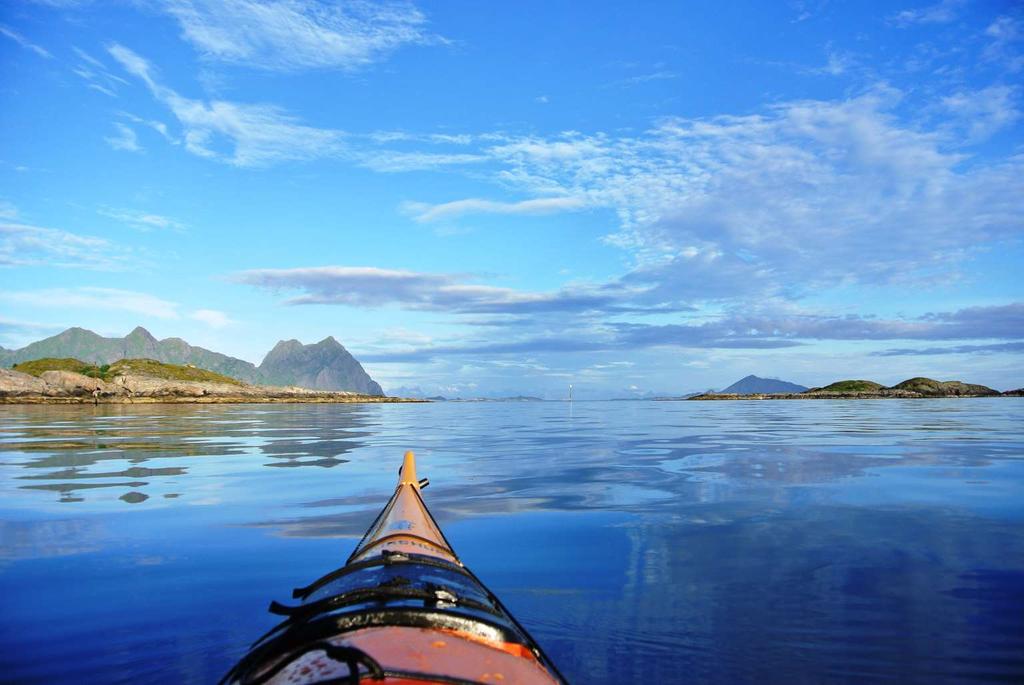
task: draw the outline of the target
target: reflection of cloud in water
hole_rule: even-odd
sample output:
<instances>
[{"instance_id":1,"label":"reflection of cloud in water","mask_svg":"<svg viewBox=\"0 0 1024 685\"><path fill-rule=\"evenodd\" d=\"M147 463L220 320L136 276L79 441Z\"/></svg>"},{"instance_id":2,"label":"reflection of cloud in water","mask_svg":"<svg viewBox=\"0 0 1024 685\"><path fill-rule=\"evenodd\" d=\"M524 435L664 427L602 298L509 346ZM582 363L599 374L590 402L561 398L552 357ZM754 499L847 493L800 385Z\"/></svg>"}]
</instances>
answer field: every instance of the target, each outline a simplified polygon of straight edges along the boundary
<instances>
[{"instance_id":1,"label":"reflection of cloud in water","mask_svg":"<svg viewBox=\"0 0 1024 685\"><path fill-rule=\"evenodd\" d=\"M1010 522L996 524L973 516L909 510L876 511L824 506L803 512L766 512L751 504L746 510L703 504L693 514L710 522L699 526L647 521L619 527L629 542L617 585L578 594L543 593L545 597L521 600L535 635L580 682L675 682L680 672L696 682L860 680L882 678L897 681L928 680L932 673L958 673L967 680L1024 670L1024 582L1024 539ZM587 531L593 544L615 549L615 529ZM583 649L577 636L600 645Z\"/></svg>"},{"instance_id":2,"label":"reflection of cloud in water","mask_svg":"<svg viewBox=\"0 0 1024 685\"><path fill-rule=\"evenodd\" d=\"M95 521L79 519L47 519L41 520L0 521L0 564L17 560L33 559L74 555L98 550L100 546L98 541L103 535L103 528Z\"/></svg>"},{"instance_id":3,"label":"reflection of cloud in water","mask_svg":"<svg viewBox=\"0 0 1024 685\"><path fill-rule=\"evenodd\" d=\"M276 529L286 537L321 537L357 538L363 535L381 509L387 502L390 492L384 492L380 496L335 500L331 506L344 507L345 511L306 517L263 521L252 525ZM545 499L485 497L481 495L481 491L495 492L493 488L481 487L477 490L471 486L458 489L449 489L446 497L433 497L428 493L425 498L431 511L442 527L463 518L482 515L511 514L548 509L550 503ZM317 506L325 506L322 502Z\"/></svg>"},{"instance_id":4,"label":"reflection of cloud in water","mask_svg":"<svg viewBox=\"0 0 1024 685\"><path fill-rule=\"evenodd\" d=\"M436 517L442 524L472 516L542 511L563 512L612 510L637 514L663 514L670 503L678 514L703 520L709 513L693 514L693 506L756 499L776 508L831 501L836 495L822 485L850 480L858 482L883 469L895 467L920 467L952 461L957 468L982 468L992 465L991 451L972 454L962 450L948 460L948 446L891 445L882 457L865 450L853 451L833 446L755 446L713 453L697 441L684 448L653 449L634 455L632 446L620 449L609 466L569 460L549 461L533 475L497 478L483 482L466 482L446 487L439 478L425 496ZM285 536L360 536L390 494L382 489L379 495L329 499L304 504L312 508L341 508L339 512L261 522L257 525L278 526ZM630 461L621 457L629 452Z\"/></svg>"},{"instance_id":5,"label":"reflection of cloud in water","mask_svg":"<svg viewBox=\"0 0 1024 685\"><path fill-rule=\"evenodd\" d=\"M331 468L340 464L346 463L350 460L330 457L329 458L313 459L313 460L294 458L265 464L265 466L272 467L293 467L314 466L324 468Z\"/></svg>"},{"instance_id":6,"label":"reflection of cloud in water","mask_svg":"<svg viewBox=\"0 0 1024 685\"><path fill-rule=\"evenodd\" d=\"M495 589L577 682L676 682L681 674L694 681L842 681L889 678L893 680L980 679L984 670L1010 681L1022 673L1022 625L1024 469L1018 402L989 400L856 403L576 403L272 406L4 407L4 431L0 436L0 491L12 510L88 513L140 546L127 555L120 543L104 553L122 559L159 556L210 536L245 541L244 547L203 546L204 554L173 559L174 582L197 597L210 580L246 567L255 579L268 580L284 566L298 573L289 555L320 550L326 566L337 559L338 542L282 540L280 536L359 538L387 500L403 449L417 450L422 474L434 480L424 497L467 561ZM92 529L48 532L45 527L18 554L73 553L101 537ZM74 586L77 566L59 561L70 596L87 600ZM165 642L162 664L181 662L176 641ZM116 595L125 577L103 577ZM76 507L50 505L55 492ZM185 617L193 621L210 607L205 603ZM269 534L232 528L264 525Z\"/></svg>"},{"instance_id":7,"label":"reflection of cloud in water","mask_svg":"<svg viewBox=\"0 0 1024 685\"><path fill-rule=\"evenodd\" d=\"M396 455L407 446L439 455L438 476L453 487L431 490L432 505L442 519L489 512L613 510L655 514L669 503L718 502L769 494L775 504L830 496L825 491L808 486L862 479L896 464L911 468L935 463L977 470L1008 456L1007 447L975 434L968 445L949 443L971 429L970 415L947 402L938 412L923 405L818 404L814 406L744 403L722 407L699 404L631 403L609 413L607 405L580 405L570 417L558 404L538 403L513 409L473 404L387 408L352 405L190 405L10 408L11 427L0 439L0 447L23 467L18 487L59 492L67 503L87 500L107 491L116 499L126 487L150 496L185 492L209 481L192 474L251 469L254 455L281 475L286 490L290 475L310 467L348 472L352 460L365 472L366 461L391 445ZM305 528L315 535L351 533L348 522L330 523L330 513L310 518ZM303 516L284 520L290 534L301 534ZM376 501L362 506L348 500L340 506L375 513Z\"/></svg>"}]
</instances>

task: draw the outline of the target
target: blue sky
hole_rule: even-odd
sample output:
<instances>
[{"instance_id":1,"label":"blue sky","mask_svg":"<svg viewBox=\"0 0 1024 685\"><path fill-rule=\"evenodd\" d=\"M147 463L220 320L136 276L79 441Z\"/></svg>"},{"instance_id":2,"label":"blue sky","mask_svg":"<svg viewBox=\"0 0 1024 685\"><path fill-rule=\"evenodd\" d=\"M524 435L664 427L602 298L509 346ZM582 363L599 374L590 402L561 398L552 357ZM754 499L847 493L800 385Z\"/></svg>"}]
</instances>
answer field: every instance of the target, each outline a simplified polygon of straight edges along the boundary
<instances>
[{"instance_id":1,"label":"blue sky","mask_svg":"<svg viewBox=\"0 0 1024 685\"><path fill-rule=\"evenodd\" d=\"M893 383L913 375L964 379L1006 389L1024 385L1024 247L1024 150L1021 124L1024 14L1019 3L991 1L648 3L349 3L157 0L120 2L5 2L0 14L0 344L11 349L74 325L121 336L137 325L256 362L282 337L314 342L332 334L353 352L386 389L462 395L535 394L559 398L571 382L580 396L605 397L722 387L751 372L812 385L852 376Z\"/></svg>"}]
</instances>

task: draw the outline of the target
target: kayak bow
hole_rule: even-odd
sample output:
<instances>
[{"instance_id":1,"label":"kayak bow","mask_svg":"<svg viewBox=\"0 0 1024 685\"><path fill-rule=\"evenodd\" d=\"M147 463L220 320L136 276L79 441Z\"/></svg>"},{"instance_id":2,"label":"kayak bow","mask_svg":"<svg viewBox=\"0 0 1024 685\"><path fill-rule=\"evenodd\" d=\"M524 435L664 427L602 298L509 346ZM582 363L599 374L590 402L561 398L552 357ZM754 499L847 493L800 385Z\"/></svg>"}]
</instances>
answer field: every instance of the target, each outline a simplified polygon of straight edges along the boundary
<instances>
[{"instance_id":1,"label":"kayak bow","mask_svg":"<svg viewBox=\"0 0 1024 685\"><path fill-rule=\"evenodd\" d=\"M226 675L222 682L243 685L295 685L308 683L475 684L564 685L564 680L542 650L499 601L457 557L419 494L429 481L417 478L414 454L406 452L394 494L368 530L344 566L293 592L300 604L288 607L272 601L269 611L287 618L256 642L248 654Z\"/></svg>"}]
</instances>

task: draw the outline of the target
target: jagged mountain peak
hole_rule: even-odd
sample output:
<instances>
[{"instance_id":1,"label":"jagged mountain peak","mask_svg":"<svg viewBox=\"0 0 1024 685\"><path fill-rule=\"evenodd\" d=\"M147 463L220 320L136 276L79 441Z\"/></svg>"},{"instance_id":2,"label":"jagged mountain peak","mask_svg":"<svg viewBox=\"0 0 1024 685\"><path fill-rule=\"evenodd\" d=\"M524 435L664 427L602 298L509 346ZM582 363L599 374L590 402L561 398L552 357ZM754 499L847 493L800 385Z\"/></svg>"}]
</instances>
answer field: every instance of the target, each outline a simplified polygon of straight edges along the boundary
<instances>
[{"instance_id":1,"label":"jagged mountain peak","mask_svg":"<svg viewBox=\"0 0 1024 685\"><path fill-rule=\"evenodd\" d=\"M299 340L295 339L290 339L286 340L279 340L272 349L271 352L281 349L291 349L298 348L303 346Z\"/></svg>"},{"instance_id":2,"label":"jagged mountain peak","mask_svg":"<svg viewBox=\"0 0 1024 685\"><path fill-rule=\"evenodd\" d=\"M327 337L315 344L318 346L329 347L338 347L343 348L345 347L332 336L327 336Z\"/></svg>"},{"instance_id":3,"label":"jagged mountain peak","mask_svg":"<svg viewBox=\"0 0 1024 685\"><path fill-rule=\"evenodd\" d=\"M305 345L296 340L280 341L265 357L259 368L265 382L276 385L294 385L316 389L345 389L373 395L384 395L381 386L373 381L354 357L331 335L317 343Z\"/></svg>"},{"instance_id":4,"label":"jagged mountain peak","mask_svg":"<svg viewBox=\"0 0 1024 685\"><path fill-rule=\"evenodd\" d=\"M292 385L321 390L344 390L383 396L383 390L366 372L359 363L332 335L315 344L305 345L296 339L280 340L268 354L258 368L252 363L189 344L180 338L156 339L145 327L137 326L127 336L107 338L80 327L70 328L58 334L16 350L2 350L0 361L4 366L45 357L74 358L91 364L109 364L121 359L143 357L170 364L189 364L248 382L278 385Z\"/></svg>"},{"instance_id":5,"label":"jagged mountain peak","mask_svg":"<svg viewBox=\"0 0 1024 685\"><path fill-rule=\"evenodd\" d=\"M135 327L126 337L131 338L141 338L148 341L157 342L157 339L145 328L140 325Z\"/></svg>"}]
</instances>

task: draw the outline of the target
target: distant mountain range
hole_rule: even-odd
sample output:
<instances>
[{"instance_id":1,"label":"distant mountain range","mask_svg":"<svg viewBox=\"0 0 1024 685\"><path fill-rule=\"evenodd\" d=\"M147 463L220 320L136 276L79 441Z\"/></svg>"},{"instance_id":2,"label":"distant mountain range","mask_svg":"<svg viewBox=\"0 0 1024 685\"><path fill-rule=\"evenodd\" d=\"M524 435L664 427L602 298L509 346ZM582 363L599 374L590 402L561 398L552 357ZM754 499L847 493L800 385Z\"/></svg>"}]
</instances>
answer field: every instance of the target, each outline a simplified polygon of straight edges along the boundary
<instances>
[{"instance_id":1,"label":"distant mountain range","mask_svg":"<svg viewBox=\"0 0 1024 685\"><path fill-rule=\"evenodd\" d=\"M776 379L758 377L754 375L748 375L719 392L719 394L746 394L769 393L796 393L808 390L805 386L800 385Z\"/></svg>"},{"instance_id":2,"label":"distant mountain range","mask_svg":"<svg viewBox=\"0 0 1024 685\"><path fill-rule=\"evenodd\" d=\"M0 349L0 366L9 367L17 363L48 357L63 358L68 357L95 364L109 364L124 358L146 358L170 364L184 365L189 364L251 383L271 385L292 385L319 390L346 390L364 394L382 396L384 390L365 371L357 360L332 336L314 344L304 345L296 340L280 341L266 356L259 366L246 361L192 345L179 338L157 339L140 325L123 338L106 338L86 329L75 327L16 350Z\"/></svg>"}]
</instances>

